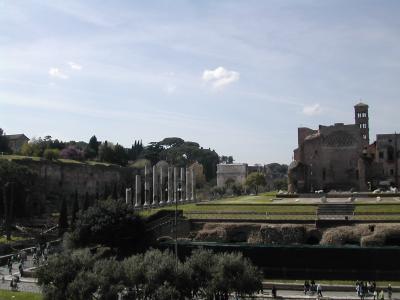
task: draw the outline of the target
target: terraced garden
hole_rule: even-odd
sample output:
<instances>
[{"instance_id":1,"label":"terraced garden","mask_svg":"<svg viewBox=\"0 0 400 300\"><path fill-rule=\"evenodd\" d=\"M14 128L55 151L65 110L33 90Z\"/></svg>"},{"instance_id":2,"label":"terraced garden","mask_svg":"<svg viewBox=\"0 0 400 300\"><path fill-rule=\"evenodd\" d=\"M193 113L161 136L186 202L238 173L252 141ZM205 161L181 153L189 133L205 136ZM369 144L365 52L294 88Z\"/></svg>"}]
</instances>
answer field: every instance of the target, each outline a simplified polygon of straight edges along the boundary
<instances>
[{"instance_id":1,"label":"terraced garden","mask_svg":"<svg viewBox=\"0 0 400 300\"><path fill-rule=\"evenodd\" d=\"M178 205L178 210L182 210L185 217L192 219L249 219L260 220L264 219L273 220L314 220L318 207L318 203L303 203L299 202L287 203L279 203L271 201L275 198L275 193L266 193L255 196L244 196L227 198L213 201ZM398 204L379 202L381 203L361 203L354 203L355 209L353 219L358 220L400 220L400 201ZM153 209L148 209L141 211L142 215L147 216L161 209L174 210L176 206L166 206L168 207Z\"/></svg>"}]
</instances>

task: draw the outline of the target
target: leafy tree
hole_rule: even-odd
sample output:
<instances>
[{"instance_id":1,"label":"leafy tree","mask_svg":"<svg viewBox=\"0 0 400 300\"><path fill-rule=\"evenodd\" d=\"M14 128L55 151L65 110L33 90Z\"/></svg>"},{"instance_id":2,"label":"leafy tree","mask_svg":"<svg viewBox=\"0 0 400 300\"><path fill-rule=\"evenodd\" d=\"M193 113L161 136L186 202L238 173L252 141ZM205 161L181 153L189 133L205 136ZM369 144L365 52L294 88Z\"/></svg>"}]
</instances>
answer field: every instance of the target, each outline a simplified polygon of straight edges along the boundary
<instances>
[{"instance_id":1,"label":"leafy tree","mask_svg":"<svg viewBox=\"0 0 400 300\"><path fill-rule=\"evenodd\" d=\"M116 295L124 289L124 270L120 262L116 261L116 260L112 258L110 259L103 259L95 262L93 269L93 272L96 276L97 282L99 286L98 294L100 295L99 299L116 299Z\"/></svg>"},{"instance_id":2,"label":"leafy tree","mask_svg":"<svg viewBox=\"0 0 400 300\"><path fill-rule=\"evenodd\" d=\"M219 162L222 163L228 164L232 164L234 160L232 156L222 156L219 158Z\"/></svg>"},{"instance_id":3,"label":"leafy tree","mask_svg":"<svg viewBox=\"0 0 400 300\"><path fill-rule=\"evenodd\" d=\"M43 157L48 160L54 160L58 159L60 155L60 151L57 149L46 149L43 154Z\"/></svg>"},{"instance_id":4,"label":"leafy tree","mask_svg":"<svg viewBox=\"0 0 400 300\"><path fill-rule=\"evenodd\" d=\"M128 154L126 150L121 145L117 144L116 144L113 150L113 158L111 162L119 165L124 166L127 164L128 158Z\"/></svg>"},{"instance_id":5,"label":"leafy tree","mask_svg":"<svg viewBox=\"0 0 400 300\"><path fill-rule=\"evenodd\" d=\"M11 150L9 146L9 142L6 136L5 137L5 133L1 127L0 130L0 152L8 153L12 151Z\"/></svg>"},{"instance_id":6,"label":"leafy tree","mask_svg":"<svg viewBox=\"0 0 400 300\"><path fill-rule=\"evenodd\" d=\"M91 271L98 256L92 255L89 249L85 249L72 252L66 252L59 254L51 255L48 260L46 266L37 270L38 283L42 288L43 295L45 300L62 300L66 299L70 300L77 299L93 299L93 293L97 290L98 284L96 277L91 274ZM80 280L85 279L85 281Z\"/></svg>"},{"instance_id":7,"label":"leafy tree","mask_svg":"<svg viewBox=\"0 0 400 300\"><path fill-rule=\"evenodd\" d=\"M243 186L240 184L233 184L232 187L232 191L234 195L239 196L243 194Z\"/></svg>"},{"instance_id":8,"label":"leafy tree","mask_svg":"<svg viewBox=\"0 0 400 300\"><path fill-rule=\"evenodd\" d=\"M107 162L112 163L114 160L114 149L113 151L114 146L113 144L108 142L109 141L106 141L100 145L99 150L99 159L104 162Z\"/></svg>"},{"instance_id":9,"label":"leafy tree","mask_svg":"<svg viewBox=\"0 0 400 300\"><path fill-rule=\"evenodd\" d=\"M185 263L189 267L190 280L192 292L193 297L208 298L215 292L211 288L211 283L215 274L218 261L216 255L210 250L199 249L192 252L192 254Z\"/></svg>"},{"instance_id":10,"label":"leafy tree","mask_svg":"<svg viewBox=\"0 0 400 300\"><path fill-rule=\"evenodd\" d=\"M118 261L113 258L105 258L102 250L93 254L87 249L54 255L50 257L47 266L38 270L38 283L42 288L45 299L79 299L116 299L119 292L126 288L132 289L129 299L163 300L172 299L224 299L232 293L245 298L262 289L262 277L260 271L238 253L227 253L215 254L208 250L194 250L192 254L184 263L176 262L175 257L170 251L150 250L143 254L134 255L122 261Z\"/></svg>"},{"instance_id":11,"label":"leafy tree","mask_svg":"<svg viewBox=\"0 0 400 300\"><path fill-rule=\"evenodd\" d=\"M99 244L107 246L125 248L134 246L133 248L139 248L144 245L145 229L143 220L133 212L133 209L121 201L106 200L101 201L90 207L85 211L79 211L77 219L75 223L75 228L71 233L70 238L72 243L77 246L84 246L94 244Z\"/></svg>"},{"instance_id":12,"label":"leafy tree","mask_svg":"<svg viewBox=\"0 0 400 300\"><path fill-rule=\"evenodd\" d=\"M231 293L235 293L236 297L248 295L258 291L262 290L262 274L251 264L249 260L243 258L242 254L236 253L222 253L218 255L218 260L216 270L213 276L211 286L215 295L227 299Z\"/></svg>"},{"instance_id":13,"label":"leafy tree","mask_svg":"<svg viewBox=\"0 0 400 300\"><path fill-rule=\"evenodd\" d=\"M277 179L273 180L273 189L276 190L286 190L288 185L287 180L286 178L280 178L282 179Z\"/></svg>"},{"instance_id":14,"label":"leafy tree","mask_svg":"<svg viewBox=\"0 0 400 300\"><path fill-rule=\"evenodd\" d=\"M43 146L42 141L39 139L33 139L27 143L23 144L20 151L21 155L28 156L38 157L42 157L45 149Z\"/></svg>"},{"instance_id":15,"label":"leafy tree","mask_svg":"<svg viewBox=\"0 0 400 300\"><path fill-rule=\"evenodd\" d=\"M68 228L68 219L67 204L65 198L63 198L62 201L60 210L58 226L59 232L59 236L61 236L65 233Z\"/></svg>"},{"instance_id":16,"label":"leafy tree","mask_svg":"<svg viewBox=\"0 0 400 300\"><path fill-rule=\"evenodd\" d=\"M226 193L226 188L225 186L219 187L216 186L212 188L211 192L213 196L219 198L223 197Z\"/></svg>"},{"instance_id":17,"label":"leafy tree","mask_svg":"<svg viewBox=\"0 0 400 300\"><path fill-rule=\"evenodd\" d=\"M250 173L246 178L245 184L250 188L255 190L256 195L258 194L259 188L260 186L264 186L266 183L265 175L259 172L252 172L254 173Z\"/></svg>"}]
</instances>

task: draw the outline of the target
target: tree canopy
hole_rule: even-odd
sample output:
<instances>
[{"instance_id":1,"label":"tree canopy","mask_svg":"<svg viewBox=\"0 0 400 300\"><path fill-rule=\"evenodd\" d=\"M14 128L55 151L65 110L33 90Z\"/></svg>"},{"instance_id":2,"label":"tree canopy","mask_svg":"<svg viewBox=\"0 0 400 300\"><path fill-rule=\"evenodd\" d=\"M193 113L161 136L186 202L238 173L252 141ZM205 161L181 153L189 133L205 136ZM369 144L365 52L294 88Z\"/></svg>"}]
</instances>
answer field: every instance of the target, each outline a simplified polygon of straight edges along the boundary
<instances>
[{"instance_id":1,"label":"tree canopy","mask_svg":"<svg viewBox=\"0 0 400 300\"><path fill-rule=\"evenodd\" d=\"M50 258L46 267L38 270L38 283L43 288L44 299L79 299L92 299L95 294L97 299L117 299L119 293L126 293L129 299L167 300L172 299L226 299L231 293L241 297L251 296L262 289L262 274L248 259L237 253L227 253L215 254L208 250L196 250L183 262L176 263L175 257L170 251L150 250L145 253L131 256L121 261L111 258L102 258L102 252L93 254L86 250L81 250L77 252L59 254Z\"/></svg>"},{"instance_id":2,"label":"tree canopy","mask_svg":"<svg viewBox=\"0 0 400 300\"><path fill-rule=\"evenodd\" d=\"M144 242L145 234L144 222L141 217L134 213L132 207L130 207L122 201L103 200L85 210L79 211L73 230L68 237L74 246L81 247L98 244L106 246L123 248L130 247L142 247Z\"/></svg>"},{"instance_id":3,"label":"tree canopy","mask_svg":"<svg viewBox=\"0 0 400 300\"><path fill-rule=\"evenodd\" d=\"M256 195L258 194L259 188L260 186L264 186L266 183L266 179L264 174L260 172L252 172L254 173L250 173L246 178L245 185L249 187L250 188L255 190Z\"/></svg>"}]
</instances>

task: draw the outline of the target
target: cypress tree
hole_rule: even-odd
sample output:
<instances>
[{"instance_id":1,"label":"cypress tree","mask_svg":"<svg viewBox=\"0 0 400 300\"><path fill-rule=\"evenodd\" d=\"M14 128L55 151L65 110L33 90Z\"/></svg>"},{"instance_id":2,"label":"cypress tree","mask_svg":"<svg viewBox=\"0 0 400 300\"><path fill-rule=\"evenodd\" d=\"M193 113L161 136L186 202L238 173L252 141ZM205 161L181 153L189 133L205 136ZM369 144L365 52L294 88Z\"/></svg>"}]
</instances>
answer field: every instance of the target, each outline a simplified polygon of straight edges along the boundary
<instances>
[{"instance_id":1,"label":"cypress tree","mask_svg":"<svg viewBox=\"0 0 400 300\"><path fill-rule=\"evenodd\" d=\"M73 226L75 222L77 213L78 213L79 209L79 203L77 197L74 197L72 208L71 217L71 226Z\"/></svg>"},{"instance_id":2,"label":"cypress tree","mask_svg":"<svg viewBox=\"0 0 400 300\"><path fill-rule=\"evenodd\" d=\"M89 207L90 206L89 199L89 195L87 191L85 194L85 196L83 206L83 210L86 211Z\"/></svg>"},{"instance_id":3,"label":"cypress tree","mask_svg":"<svg viewBox=\"0 0 400 300\"><path fill-rule=\"evenodd\" d=\"M62 236L64 232L65 233L68 228L68 219L67 204L65 198L63 198L61 205L59 217L59 236Z\"/></svg>"}]
</instances>

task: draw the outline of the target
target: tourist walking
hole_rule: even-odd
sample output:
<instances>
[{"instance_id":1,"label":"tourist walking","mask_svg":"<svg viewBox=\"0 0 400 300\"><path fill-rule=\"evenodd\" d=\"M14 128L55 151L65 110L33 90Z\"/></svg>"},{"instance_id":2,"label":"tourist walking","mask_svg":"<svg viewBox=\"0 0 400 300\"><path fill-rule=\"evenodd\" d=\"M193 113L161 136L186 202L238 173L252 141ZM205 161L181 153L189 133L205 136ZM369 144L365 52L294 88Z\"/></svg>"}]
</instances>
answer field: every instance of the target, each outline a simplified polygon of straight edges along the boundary
<instances>
[{"instance_id":1,"label":"tourist walking","mask_svg":"<svg viewBox=\"0 0 400 300\"><path fill-rule=\"evenodd\" d=\"M378 300L384 300L384 291L382 290L381 289L378 296Z\"/></svg>"},{"instance_id":2,"label":"tourist walking","mask_svg":"<svg viewBox=\"0 0 400 300\"><path fill-rule=\"evenodd\" d=\"M388 294L388 299L391 300L392 298L392 289L391 284L388 284L387 292Z\"/></svg>"},{"instance_id":3,"label":"tourist walking","mask_svg":"<svg viewBox=\"0 0 400 300\"><path fill-rule=\"evenodd\" d=\"M308 280L307 279L304 283L304 292L305 296L310 289L310 285Z\"/></svg>"},{"instance_id":4,"label":"tourist walking","mask_svg":"<svg viewBox=\"0 0 400 300\"><path fill-rule=\"evenodd\" d=\"M272 285L271 293L273 298L276 298L277 294L277 290L275 286L276 285Z\"/></svg>"},{"instance_id":5,"label":"tourist walking","mask_svg":"<svg viewBox=\"0 0 400 300\"><path fill-rule=\"evenodd\" d=\"M319 283L317 286L317 296L319 297L323 297L322 292L322 287Z\"/></svg>"}]
</instances>

